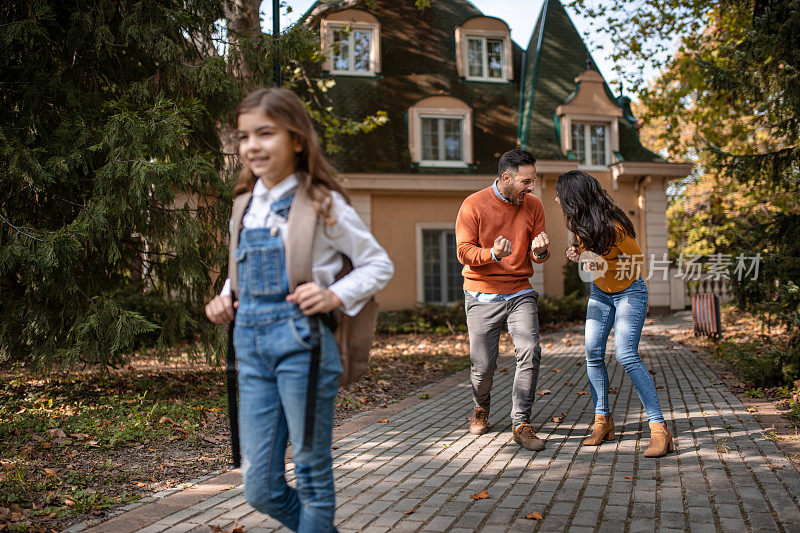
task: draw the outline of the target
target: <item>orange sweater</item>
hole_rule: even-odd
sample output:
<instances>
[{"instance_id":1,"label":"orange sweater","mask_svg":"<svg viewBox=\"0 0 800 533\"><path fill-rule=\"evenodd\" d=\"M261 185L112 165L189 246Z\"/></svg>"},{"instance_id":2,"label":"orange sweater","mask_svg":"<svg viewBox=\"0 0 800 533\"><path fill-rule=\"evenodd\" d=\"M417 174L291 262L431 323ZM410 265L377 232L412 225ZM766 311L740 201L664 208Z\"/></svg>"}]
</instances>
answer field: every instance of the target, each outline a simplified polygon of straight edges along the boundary
<instances>
[{"instance_id":1,"label":"orange sweater","mask_svg":"<svg viewBox=\"0 0 800 533\"><path fill-rule=\"evenodd\" d=\"M593 281L602 291L609 293L616 293L628 288L641 274L641 267L643 259L641 250L635 238L623 233L621 237L607 254L601 256L606 260L608 267L607 271L600 277Z\"/></svg>"},{"instance_id":2,"label":"orange sweater","mask_svg":"<svg viewBox=\"0 0 800 533\"><path fill-rule=\"evenodd\" d=\"M531 245L533 238L545 230L544 208L540 199L530 194L525 195L523 205L516 206L498 199L491 186L469 196L460 207L456 223L457 254L459 261L463 264L464 290L498 294L510 294L531 287L529 280L533 273L532 261L543 264L549 258L549 253L543 260L538 260L533 256ZM493 260L491 252L495 239L501 235L512 243L512 254L497 261Z\"/></svg>"}]
</instances>

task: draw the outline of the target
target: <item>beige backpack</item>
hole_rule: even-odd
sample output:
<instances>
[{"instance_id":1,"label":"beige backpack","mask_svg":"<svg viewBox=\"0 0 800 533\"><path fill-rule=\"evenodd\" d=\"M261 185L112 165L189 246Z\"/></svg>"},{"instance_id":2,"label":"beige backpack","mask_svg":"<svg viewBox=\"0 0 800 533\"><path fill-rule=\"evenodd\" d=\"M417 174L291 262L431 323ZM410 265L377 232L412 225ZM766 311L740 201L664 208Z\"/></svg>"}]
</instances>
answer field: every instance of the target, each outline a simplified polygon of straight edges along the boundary
<instances>
[{"instance_id":1,"label":"beige backpack","mask_svg":"<svg viewBox=\"0 0 800 533\"><path fill-rule=\"evenodd\" d=\"M366 373L369 359L369 353L377 323L378 303L371 297L357 315L351 317L338 310L334 311L335 319L335 336L338 346L344 371L340 378L340 386L345 386L356 381ZM288 227L285 240L287 273L289 278L289 286L292 291L299 285L312 279L312 257L313 243L318 217L308 195L298 186L288 216ZM243 224L243 218L252 194L244 193L235 198L232 211L232 222L229 243L229 275L231 291L235 298L238 293L238 270L233 258ZM352 263L348 257L343 256L344 266L336 277L337 281L352 270Z\"/></svg>"}]
</instances>

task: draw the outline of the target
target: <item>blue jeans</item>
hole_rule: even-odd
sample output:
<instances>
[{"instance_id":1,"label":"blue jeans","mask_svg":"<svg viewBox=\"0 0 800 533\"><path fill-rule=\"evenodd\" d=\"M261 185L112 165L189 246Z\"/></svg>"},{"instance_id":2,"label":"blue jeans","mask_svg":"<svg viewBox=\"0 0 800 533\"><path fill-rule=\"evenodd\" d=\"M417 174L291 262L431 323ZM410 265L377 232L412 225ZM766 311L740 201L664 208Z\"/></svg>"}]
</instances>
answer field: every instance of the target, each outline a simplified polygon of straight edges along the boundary
<instances>
[{"instance_id":1,"label":"blue jeans","mask_svg":"<svg viewBox=\"0 0 800 533\"><path fill-rule=\"evenodd\" d=\"M626 289L615 293L606 293L593 284L588 304L585 331L585 344L587 367L587 373L596 414L608 416L610 412L608 397L609 380L605 360L606 345L611 328L615 327L615 356L630 378L651 422L660 422L664 421L654 383L648 370L643 363L638 352L638 346L647 309L648 299L647 289L644 280L640 278Z\"/></svg>"},{"instance_id":2,"label":"blue jeans","mask_svg":"<svg viewBox=\"0 0 800 533\"><path fill-rule=\"evenodd\" d=\"M320 327L322 341L315 421L311 451L303 451L304 424L307 384L310 359L309 319L299 313L265 325L236 325L234 340L237 358L240 394L239 407L239 423L243 461L242 466L246 501L256 509L273 517L292 530L304 533L334 532L335 498L331 451L334 404L342 367L334 337L327 327ZM288 438L292 441L297 490L288 486L285 477L285 457Z\"/></svg>"}]
</instances>

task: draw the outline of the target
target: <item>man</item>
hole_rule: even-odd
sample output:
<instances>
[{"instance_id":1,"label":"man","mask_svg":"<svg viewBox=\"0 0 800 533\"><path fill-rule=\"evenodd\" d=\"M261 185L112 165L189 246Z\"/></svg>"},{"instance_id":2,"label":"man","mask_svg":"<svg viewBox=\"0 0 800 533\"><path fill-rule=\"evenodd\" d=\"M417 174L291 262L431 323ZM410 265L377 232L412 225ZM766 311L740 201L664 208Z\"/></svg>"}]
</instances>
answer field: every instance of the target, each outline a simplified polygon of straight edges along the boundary
<instances>
[{"instance_id":1,"label":"man","mask_svg":"<svg viewBox=\"0 0 800 533\"><path fill-rule=\"evenodd\" d=\"M503 154L498 165L498 177L492 186L470 195L461 206L456 224L457 256L463 266L465 304L470 344L472 394L475 404L469 431L474 434L487 433L491 390L499 349L499 339L504 322L515 344L516 366L512 394L513 440L528 450L541 451L545 443L537 437L530 423L541 357L537 304L538 294L528 282L534 271L531 262L544 263L549 257L549 240L545 231L544 209L541 200L531 194L536 180L535 157L529 152L515 149Z\"/></svg>"}]
</instances>

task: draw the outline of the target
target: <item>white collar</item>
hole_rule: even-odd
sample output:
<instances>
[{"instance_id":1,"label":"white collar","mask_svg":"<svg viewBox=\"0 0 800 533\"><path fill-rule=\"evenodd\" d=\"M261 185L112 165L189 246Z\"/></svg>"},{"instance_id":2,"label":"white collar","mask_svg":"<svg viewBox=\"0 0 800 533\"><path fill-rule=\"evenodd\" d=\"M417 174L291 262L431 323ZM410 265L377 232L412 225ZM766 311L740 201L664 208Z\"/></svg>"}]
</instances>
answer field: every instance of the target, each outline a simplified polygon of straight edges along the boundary
<instances>
[{"instance_id":1,"label":"white collar","mask_svg":"<svg viewBox=\"0 0 800 533\"><path fill-rule=\"evenodd\" d=\"M273 201L281 198L293 190L298 184L298 180L296 174L292 173L270 189L264 184L263 180L259 178L256 183L253 192L253 196L263 197L272 199Z\"/></svg>"}]
</instances>

